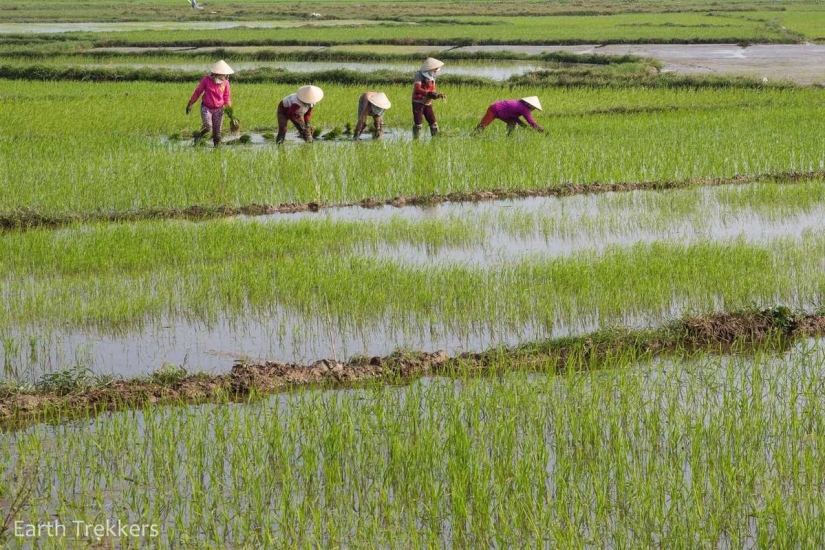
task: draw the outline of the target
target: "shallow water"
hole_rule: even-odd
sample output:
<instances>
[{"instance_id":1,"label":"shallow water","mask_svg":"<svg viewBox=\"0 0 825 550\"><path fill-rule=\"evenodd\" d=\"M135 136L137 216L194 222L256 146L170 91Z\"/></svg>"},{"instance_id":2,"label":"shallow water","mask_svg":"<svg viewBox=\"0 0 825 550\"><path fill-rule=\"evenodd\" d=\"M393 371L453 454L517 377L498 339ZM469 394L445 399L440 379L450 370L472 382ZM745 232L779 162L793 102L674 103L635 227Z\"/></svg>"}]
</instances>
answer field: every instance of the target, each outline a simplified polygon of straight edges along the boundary
<instances>
[{"instance_id":1,"label":"shallow water","mask_svg":"<svg viewBox=\"0 0 825 550\"><path fill-rule=\"evenodd\" d=\"M274 138L268 139L260 132L243 132L223 135L222 146L243 147L254 147L259 148L276 146ZM354 142L351 135L342 134L336 137L327 139L323 136L329 135L333 128L322 129L321 137L315 139L313 144L342 144ZM382 140L394 141L401 140L412 141L412 131L398 128L385 128ZM183 147L193 147L192 138L172 139L166 136L160 136L159 141L164 145ZM294 128L290 128L285 137L285 143L290 144L305 144L303 140ZM361 137L361 141L375 141L370 132L364 132ZM211 148L212 144L208 136L203 142L203 147ZM240 138L245 135L249 137L248 143L241 143ZM277 129L273 128L272 134L276 133Z\"/></svg>"},{"instance_id":2,"label":"shallow water","mask_svg":"<svg viewBox=\"0 0 825 550\"><path fill-rule=\"evenodd\" d=\"M550 259L587 251L599 254L612 247L629 247L639 243L665 242L686 244L740 240L756 244L763 244L780 237L800 238L807 232L825 232L825 204L784 215L768 215L746 208L730 209L718 197L730 191L731 185L696 189L667 191L668 198L696 197L696 210L686 218L673 215L670 220L657 218L668 216L662 193L644 190L596 195L578 195L561 198L545 197L475 202L446 202L434 206L397 208L389 205L371 208L357 206L291 214L277 214L244 218L253 223L318 218L333 221L384 223L397 219L413 221L438 219L449 220L473 219L481 222L487 238L478 245L460 244L438 248L411 245L381 246L377 251L366 247L362 253L400 263L418 265L447 264L455 263L484 268L536 258ZM528 219L535 225L525 230L506 229L514 219Z\"/></svg>"},{"instance_id":3,"label":"shallow water","mask_svg":"<svg viewBox=\"0 0 825 550\"><path fill-rule=\"evenodd\" d=\"M448 50L459 52L494 52L507 51L532 55L556 52L570 52L579 54L632 55L657 59L663 63L663 72L673 72L681 74L728 74L788 81L804 85L825 84L825 45L811 44L764 44L745 46L733 44L678 44L670 45L658 44L543 46L496 45L452 47L446 45L427 47L426 51ZM160 48L114 48L110 51L139 52L153 50L160 51ZM515 61L510 64L495 61L496 66L502 67L519 66L529 67L531 62ZM330 50L342 51L353 50L355 46L335 46ZM452 61L444 74L454 66ZM488 77L499 79L498 75Z\"/></svg>"},{"instance_id":4,"label":"shallow water","mask_svg":"<svg viewBox=\"0 0 825 550\"><path fill-rule=\"evenodd\" d=\"M653 58L663 62L663 71L684 74L729 74L788 81L805 85L825 82L825 45L811 44L752 45L743 47L735 44L700 44L690 45L635 44L627 45L535 46L475 46L459 47L454 51L511 51L535 55L548 52L567 51L580 54L631 55Z\"/></svg>"},{"instance_id":5,"label":"shallow water","mask_svg":"<svg viewBox=\"0 0 825 550\"><path fill-rule=\"evenodd\" d=\"M380 63L352 62L318 62L312 61L300 62L264 61L256 62L233 62L232 67L237 71L265 68L280 69L298 73L343 70L362 72L388 71L413 73L417 66L410 62ZM444 71L444 75L456 75L471 76L501 81L506 80L513 76L544 69L548 66L540 62L514 61L496 61L481 63L463 62L450 64L449 69ZM208 66L203 63L182 62L146 63L116 63L88 63L77 66L83 68L129 68L162 69L184 71L203 71Z\"/></svg>"},{"instance_id":6,"label":"shallow water","mask_svg":"<svg viewBox=\"0 0 825 550\"><path fill-rule=\"evenodd\" d=\"M484 350L497 345L516 345L527 341L584 334L613 323L641 329L690 313L692 305L676 298L662 310L607 319L597 311L576 313L570 318L536 319L514 326L484 318L461 328L446 326L442 319L408 316L374 319L359 327L345 322L339 325L318 312L304 316L278 308L259 314L236 312L209 325L170 318L121 335L101 334L85 329L34 328L23 331L10 327L0 335L6 349L0 350L0 364L6 365L6 377L36 379L44 372L76 365L87 366L97 372L133 376L151 372L170 362L193 371L226 372L237 359L262 359L306 363L325 358L345 359L357 354L386 355L398 348L432 351L443 348L450 355ZM484 270L527 260L546 261L584 251L600 254L610 247L625 247L657 241L679 243L744 241L763 244L780 237L797 239L807 232L825 232L825 208L821 205L779 215L772 211L767 214L736 206L725 207L724 193L737 192L746 186L720 186L689 190L653 191L468 203L446 203L428 208L383 206L378 208L351 207L301 213L237 218L237 223L287 224L306 218L381 224L397 219L415 221L475 219L481 240L472 244L449 244L438 247L411 244L366 246L354 254L403 266L446 266L458 264ZM684 200L693 205L677 216L669 207ZM805 309L815 309L818 304L792 304Z\"/></svg>"}]
</instances>

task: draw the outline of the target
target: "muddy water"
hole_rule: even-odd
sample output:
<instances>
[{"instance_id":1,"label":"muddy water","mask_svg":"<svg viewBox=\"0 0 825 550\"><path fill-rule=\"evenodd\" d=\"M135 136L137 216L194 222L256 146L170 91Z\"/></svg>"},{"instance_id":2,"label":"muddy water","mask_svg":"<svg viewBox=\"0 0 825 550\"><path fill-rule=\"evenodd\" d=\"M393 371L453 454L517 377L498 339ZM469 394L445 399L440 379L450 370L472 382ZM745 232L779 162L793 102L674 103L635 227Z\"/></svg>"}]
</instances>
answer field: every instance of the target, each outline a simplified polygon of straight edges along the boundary
<instances>
[{"instance_id":1,"label":"muddy water","mask_svg":"<svg viewBox=\"0 0 825 550\"><path fill-rule=\"evenodd\" d=\"M293 312L276 308L238 322L223 317L208 326L169 318L120 337L81 330L6 330L0 336L5 348L0 353L0 365L6 365L6 376L37 378L44 372L75 365L88 366L97 372L133 376L155 371L165 363L180 364L193 371L225 372L238 359L264 359L308 363L323 358L344 359L356 354L386 355L399 348L433 351L441 348L451 355L544 338L578 335L595 330L607 322L643 328L685 314L692 305L676 298L664 310L606 320L596 312L582 312L573 319L534 320L517 326L504 326L490 318L458 329L444 325L440 318L376 318L365 326L339 325L320 312L301 317ZM367 223L383 223L399 218L410 221L476 219L483 238L476 244L433 247L411 245L367 247L357 253L363 256L410 266L469 265L481 270L529 259L544 260L589 250L598 253L611 246L628 247L641 242L665 241L680 243L742 239L757 243L781 237L798 237L807 231L825 232L825 207L817 205L803 211L765 215L747 208L725 207L724 193L733 188L723 186L696 190L682 190L659 193L652 191L480 203L448 203L430 208L346 208L310 213L239 218L239 223L291 223L306 216ZM686 196L693 197L682 215L668 206ZM799 304L808 310L818 304Z\"/></svg>"},{"instance_id":2,"label":"muddy water","mask_svg":"<svg viewBox=\"0 0 825 550\"><path fill-rule=\"evenodd\" d=\"M535 55L548 52L567 51L580 54L631 55L654 58L664 63L663 71L685 74L730 74L777 80L786 80L805 85L825 83L825 45L807 44L777 45L753 45L745 47L733 44L684 45L638 44L626 45L536 46L477 46L456 48L456 51L512 51Z\"/></svg>"},{"instance_id":3,"label":"muddy water","mask_svg":"<svg viewBox=\"0 0 825 550\"><path fill-rule=\"evenodd\" d=\"M232 67L237 71L264 68L279 69L299 73L341 70L364 72L387 71L412 73L417 66L410 62L384 63L338 62L265 62L233 62ZM506 80L513 76L547 68L546 64L539 62L515 61L496 61L494 62L467 62L451 63L444 75L454 75L471 76L501 81ZM202 71L208 66L203 63L169 63L92 63L77 65L82 68L132 68L163 69L183 71Z\"/></svg>"},{"instance_id":4,"label":"muddy water","mask_svg":"<svg viewBox=\"0 0 825 550\"><path fill-rule=\"evenodd\" d=\"M274 138L268 138L259 132L245 132L233 134L223 134L222 146L275 146ZM385 128L382 139L392 141L399 140L412 141L412 131L398 128ZM334 138L324 139L332 129L328 128L322 130L322 135L315 140L319 144L349 143L353 141L351 135L342 134ZM191 138L173 140L166 136L160 136L159 141L165 145L183 147L193 147L193 142ZM285 137L285 142L299 144L305 143L294 128L290 128ZM367 132L361 135L361 141L370 141L374 139L371 133ZM207 138L203 143L202 147L208 148L212 147L211 141ZM249 137L248 143L242 143L241 139L244 135ZM277 132L277 128L273 128L271 134Z\"/></svg>"},{"instance_id":5,"label":"muddy water","mask_svg":"<svg viewBox=\"0 0 825 550\"><path fill-rule=\"evenodd\" d=\"M426 51L449 50L459 52L490 52L507 51L532 55L561 51L583 54L623 55L628 54L657 59L663 63L663 71L681 74L698 74L737 75L776 80L785 80L804 85L825 84L825 45L810 44L762 45L741 46L734 44L698 44L684 45L637 44L631 45L520 46L512 45L469 46L465 47L436 46L424 47ZM490 64L485 63L480 66L495 67L489 78L502 79L506 77L499 73L514 67L530 67L531 62L515 61L509 64L497 61ZM113 48L109 51L140 52L151 50L160 51L164 48ZM356 46L337 46L328 49L339 51L358 51ZM379 64L361 63L361 70L379 70ZM455 74L475 74L481 76L478 72L455 72ZM409 53L409 47L399 45L403 52ZM449 68L451 72L455 64L451 62ZM382 51L388 47L381 45ZM517 71L509 74L522 74Z\"/></svg>"}]
</instances>

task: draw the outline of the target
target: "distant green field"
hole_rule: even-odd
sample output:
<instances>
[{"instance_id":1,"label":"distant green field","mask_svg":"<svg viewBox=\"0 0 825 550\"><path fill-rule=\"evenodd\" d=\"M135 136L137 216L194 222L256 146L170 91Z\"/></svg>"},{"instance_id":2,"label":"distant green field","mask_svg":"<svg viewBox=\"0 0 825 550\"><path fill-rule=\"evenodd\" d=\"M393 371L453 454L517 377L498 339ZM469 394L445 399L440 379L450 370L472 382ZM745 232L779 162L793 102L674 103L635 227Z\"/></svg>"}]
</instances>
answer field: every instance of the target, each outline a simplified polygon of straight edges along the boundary
<instances>
[{"instance_id":1,"label":"distant green field","mask_svg":"<svg viewBox=\"0 0 825 550\"><path fill-rule=\"evenodd\" d=\"M94 39L98 45L175 45L288 44L339 44L368 42L398 44L458 44L477 43L534 44L650 42L774 42L795 41L799 38L770 23L771 19L736 15L687 13L625 14L601 16L527 17L456 17L449 20L412 21L408 24L389 22L380 25L324 26L277 28L238 28L210 31L181 29L171 33L167 30L145 30L76 35L78 39Z\"/></svg>"},{"instance_id":2,"label":"distant green field","mask_svg":"<svg viewBox=\"0 0 825 550\"><path fill-rule=\"evenodd\" d=\"M113 4L107 0L34 2L30 0L19 2L3 0L0 21L10 22L49 21L97 21L234 20L276 19L285 17L305 19L312 11L332 19L365 18L385 18L472 15L516 16L563 15L600 15L624 13L646 13L728 11L777 11L818 4L810 2L783 2L779 4L770 0L740 0L721 3L709 0L694 0L686 2L671 0L646 0L630 2L618 2L603 0L542 2L537 0L513 1L475 0L468 2L426 0L418 2L389 2L385 0L350 0L313 2L311 6L284 1L251 0L242 2L237 0L204 1L205 10L191 10L185 0L138 0L124 4Z\"/></svg>"}]
</instances>

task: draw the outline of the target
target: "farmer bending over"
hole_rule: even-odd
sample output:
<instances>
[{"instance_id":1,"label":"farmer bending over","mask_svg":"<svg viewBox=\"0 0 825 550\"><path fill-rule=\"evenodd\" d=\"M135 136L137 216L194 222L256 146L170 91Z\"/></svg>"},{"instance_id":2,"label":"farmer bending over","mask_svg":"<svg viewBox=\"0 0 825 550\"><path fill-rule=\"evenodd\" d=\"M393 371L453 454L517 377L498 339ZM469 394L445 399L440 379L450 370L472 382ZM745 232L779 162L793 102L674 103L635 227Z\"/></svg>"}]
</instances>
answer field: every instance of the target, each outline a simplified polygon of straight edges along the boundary
<instances>
[{"instance_id":1,"label":"farmer bending over","mask_svg":"<svg viewBox=\"0 0 825 550\"><path fill-rule=\"evenodd\" d=\"M374 135L377 139L382 137L383 133L383 121L382 117L384 112L392 106L385 93L381 92L368 91L360 96L358 104L358 117L353 134L354 140L360 140L361 136L367 125L366 120L369 115L373 118L374 126Z\"/></svg>"},{"instance_id":2,"label":"farmer bending over","mask_svg":"<svg viewBox=\"0 0 825 550\"><path fill-rule=\"evenodd\" d=\"M537 96L530 96L517 100L507 100L495 102L489 106L485 115L476 127L476 131L481 132L496 119L500 119L507 124L507 133L511 133L517 124L523 127L529 125L541 133L545 131L533 118L531 112L536 109L542 110L541 104ZM521 120L521 116L525 119L526 123Z\"/></svg>"},{"instance_id":3,"label":"farmer bending over","mask_svg":"<svg viewBox=\"0 0 825 550\"><path fill-rule=\"evenodd\" d=\"M214 145L218 146L221 141L221 135L224 106L231 106L231 95L228 75L233 74L233 69L221 59L209 68L209 74L203 78L195 89L186 107L186 115L190 113L193 105L202 94L201 111L202 127L194 136L195 145L205 136L211 132Z\"/></svg>"},{"instance_id":4,"label":"farmer bending over","mask_svg":"<svg viewBox=\"0 0 825 550\"><path fill-rule=\"evenodd\" d=\"M283 143L286 134L288 122L292 121L304 141L310 142L314 139L310 121L314 105L322 99L324 94L321 88L311 85L300 87L296 93L287 96L280 101L277 109L278 131L276 139L277 144Z\"/></svg>"},{"instance_id":5,"label":"farmer bending over","mask_svg":"<svg viewBox=\"0 0 825 550\"><path fill-rule=\"evenodd\" d=\"M436 136L439 130L437 122L432 106L433 99L446 98L444 94L435 91L435 81L436 75L444 63L434 58L427 58L414 76L414 81L412 97L412 109L414 122L413 131L413 138L417 140L422 126L422 119L426 119L429 125L431 136Z\"/></svg>"}]
</instances>

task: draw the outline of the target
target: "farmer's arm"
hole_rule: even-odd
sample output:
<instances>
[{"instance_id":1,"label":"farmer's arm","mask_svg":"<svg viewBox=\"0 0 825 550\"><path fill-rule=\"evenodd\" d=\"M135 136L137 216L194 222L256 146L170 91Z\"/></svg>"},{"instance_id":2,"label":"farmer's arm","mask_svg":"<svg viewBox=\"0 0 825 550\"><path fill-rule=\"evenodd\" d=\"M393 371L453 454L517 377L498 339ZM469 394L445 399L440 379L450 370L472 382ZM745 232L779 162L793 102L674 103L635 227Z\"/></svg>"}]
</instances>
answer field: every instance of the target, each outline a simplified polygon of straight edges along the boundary
<instances>
[{"instance_id":1,"label":"farmer's arm","mask_svg":"<svg viewBox=\"0 0 825 550\"><path fill-rule=\"evenodd\" d=\"M420 97L431 99L436 99L441 97L441 94L435 91L435 84L431 82L431 83L426 85L421 81L414 81L414 93Z\"/></svg>"},{"instance_id":2,"label":"farmer's arm","mask_svg":"<svg viewBox=\"0 0 825 550\"><path fill-rule=\"evenodd\" d=\"M226 80L226 85L225 87L223 101L224 99L224 104L231 107L231 96L230 85L229 80Z\"/></svg>"},{"instance_id":3,"label":"farmer's arm","mask_svg":"<svg viewBox=\"0 0 825 550\"><path fill-rule=\"evenodd\" d=\"M354 129L353 136L356 140L360 139L360 135L364 129L366 125L366 121L368 114L369 109L368 103L363 96L359 102L359 116Z\"/></svg>"},{"instance_id":4,"label":"farmer's arm","mask_svg":"<svg viewBox=\"0 0 825 550\"><path fill-rule=\"evenodd\" d=\"M313 108L309 108L304 115L303 117L305 125L309 125L312 113Z\"/></svg>"},{"instance_id":5,"label":"farmer's arm","mask_svg":"<svg viewBox=\"0 0 825 550\"><path fill-rule=\"evenodd\" d=\"M200 81L198 85L195 89L189 101L189 106L195 103L203 93L205 90L205 86L206 80L205 78Z\"/></svg>"},{"instance_id":6,"label":"farmer's arm","mask_svg":"<svg viewBox=\"0 0 825 550\"><path fill-rule=\"evenodd\" d=\"M533 118L530 112L528 112L523 115L528 124L538 131L540 132L544 132L544 130ZM520 124L524 124L520 121L519 122Z\"/></svg>"},{"instance_id":7,"label":"farmer's arm","mask_svg":"<svg viewBox=\"0 0 825 550\"><path fill-rule=\"evenodd\" d=\"M356 127L363 126L366 124L366 120L369 112L369 108L363 108L359 109L359 117L356 124Z\"/></svg>"}]
</instances>

